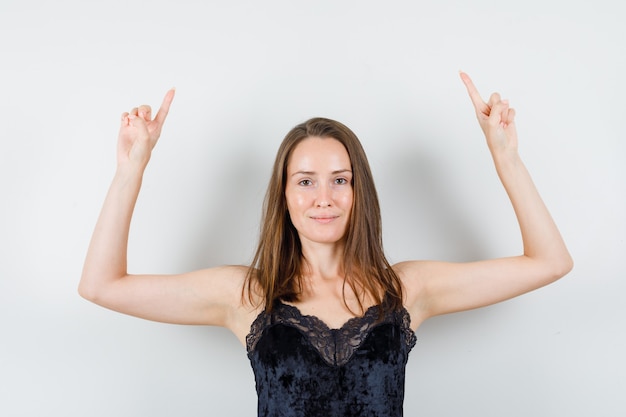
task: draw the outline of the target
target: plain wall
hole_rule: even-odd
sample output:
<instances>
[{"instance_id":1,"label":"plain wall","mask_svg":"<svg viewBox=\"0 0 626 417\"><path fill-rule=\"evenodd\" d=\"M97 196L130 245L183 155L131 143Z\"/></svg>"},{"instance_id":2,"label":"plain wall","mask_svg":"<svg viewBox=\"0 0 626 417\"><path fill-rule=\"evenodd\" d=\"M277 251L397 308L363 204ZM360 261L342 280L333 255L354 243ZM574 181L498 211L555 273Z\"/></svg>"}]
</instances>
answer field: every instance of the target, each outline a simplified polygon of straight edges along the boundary
<instances>
[{"instance_id":1,"label":"plain wall","mask_svg":"<svg viewBox=\"0 0 626 417\"><path fill-rule=\"evenodd\" d=\"M128 264L131 272L171 273L224 264L246 264L256 243L261 204L274 154L281 139L292 126L315 115L334 118L350 126L361 139L370 159L382 202L385 245L390 260L429 259L464 261L520 254L521 243L515 218L495 171L457 70L469 72L484 97L497 90L516 108L521 154L575 258L575 268L567 277L543 289L491 307L432 319L420 327L407 369L405 414L409 416L626 416L626 311L623 261L626 205L625 132L626 17L620 1L361 1L5 1L0 2L0 240L0 416L250 416L256 413L254 381L244 348L225 329L164 325L109 312L80 298L76 290L90 236L115 167L115 145L120 114L141 103L158 106L167 89L176 86L177 95L161 139L146 173L131 232Z\"/></svg>"}]
</instances>

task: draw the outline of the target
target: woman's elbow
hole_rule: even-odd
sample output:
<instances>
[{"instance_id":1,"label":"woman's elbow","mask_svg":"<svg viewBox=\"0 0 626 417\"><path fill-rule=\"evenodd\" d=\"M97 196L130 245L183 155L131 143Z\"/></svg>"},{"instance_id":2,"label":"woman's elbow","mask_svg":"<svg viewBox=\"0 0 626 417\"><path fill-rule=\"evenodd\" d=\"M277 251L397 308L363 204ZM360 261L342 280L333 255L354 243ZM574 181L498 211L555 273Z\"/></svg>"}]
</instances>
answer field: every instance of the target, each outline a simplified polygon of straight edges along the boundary
<instances>
[{"instance_id":1,"label":"woman's elbow","mask_svg":"<svg viewBox=\"0 0 626 417\"><path fill-rule=\"evenodd\" d=\"M89 301L94 302L96 302L95 301L97 297L97 291L91 286L84 282L84 277L79 283L77 290L78 290L78 294L83 298Z\"/></svg>"},{"instance_id":2,"label":"woman's elbow","mask_svg":"<svg viewBox=\"0 0 626 417\"><path fill-rule=\"evenodd\" d=\"M551 261L550 269L553 282L563 277L569 273L573 269L574 263L573 259L569 253L563 255Z\"/></svg>"},{"instance_id":3,"label":"woman's elbow","mask_svg":"<svg viewBox=\"0 0 626 417\"><path fill-rule=\"evenodd\" d=\"M102 285L96 285L97 281L92 280L87 276L83 275L80 281L77 289L80 296L85 299L89 301L94 303L99 304L99 301L102 297L103 288Z\"/></svg>"}]
</instances>

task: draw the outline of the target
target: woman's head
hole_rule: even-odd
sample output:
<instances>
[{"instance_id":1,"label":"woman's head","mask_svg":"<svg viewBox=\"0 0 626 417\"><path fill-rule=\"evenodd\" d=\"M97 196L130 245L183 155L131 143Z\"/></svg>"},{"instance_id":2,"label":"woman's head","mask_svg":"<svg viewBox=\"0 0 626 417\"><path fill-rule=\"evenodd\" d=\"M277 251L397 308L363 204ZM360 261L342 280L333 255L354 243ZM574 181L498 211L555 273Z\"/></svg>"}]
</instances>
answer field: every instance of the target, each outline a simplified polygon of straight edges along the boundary
<instances>
[{"instance_id":1,"label":"woman's head","mask_svg":"<svg viewBox=\"0 0 626 417\"><path fill-rule=\"evenodd\" d=\"M356 135L346 126L336 121L323 118L314 118L296 126L287 134L279 147L273 168L265 200L260 240L253 264L257 268L258 282L265 292L266 308L271 309L274 299L282 299L288 301L297 300L301 291L301 279L304 262L300 237L290 217L285 192L290 159L297 147L306 139L336 140L344 147L349 159L352 194L352 202L344 238L344 271L346 275L346 283L352 287L356 294L369 293L377 302L382 302L382 295L391 295L393 305L401 293L399 281L387 263L382 248L382 231L379 201L366 154Z\"/></svg>"},{"instance_id":2,"label":"woman's head","mask_svg":"<svg viewBox=\"0 0 626 417\"><path fill-rule=\"evenodd\" d=\"M342 144L349 156L352 179L351 183L353 190L353 206L347 231L348 236L357 229L372 222L380 228L380 211L378 199L372 175L365 152L357 136L346 126L336 121L323 118L314 118L294 127L285 137L278 150L268 189L266 203L271 203L266 208L266 215L275 212L268 220L289 219L285 194L287 183L287 171L291 156L298 145L304 140L308 138L334 139ZM287 226L292 227L287 221Z\"/></svg>"},{"instance_id":3,"label":"woman's head","mask_svg":"<svg viewBox=\"0 0 626 417\"><path fill-rule=\"evenodd\" d=\"M300 141L289 156L286 171L284 196L291 224L298 232L303 254L307 258L309 244L319 244L332 245L336 250L341 251L348 226L353 204L352 169L350 158L343 144L333 138L324 138L313 136Z\"/></svg>"}]
</instances>

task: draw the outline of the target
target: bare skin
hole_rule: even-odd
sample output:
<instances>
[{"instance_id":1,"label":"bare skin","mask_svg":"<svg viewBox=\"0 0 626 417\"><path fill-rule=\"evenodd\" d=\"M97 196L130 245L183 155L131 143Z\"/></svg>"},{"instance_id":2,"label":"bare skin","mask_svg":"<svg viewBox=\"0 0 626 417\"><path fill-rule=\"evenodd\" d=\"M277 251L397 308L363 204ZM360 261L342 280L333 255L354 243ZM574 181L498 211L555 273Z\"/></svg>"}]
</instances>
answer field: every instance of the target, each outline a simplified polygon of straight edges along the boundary
<instances>
[{"instance_id":1,"label":"bare skin","mask_svg":"<svg viewBox=\"0 0 626 417\"><path fill-rule=\"evenodd\" d=\"M219 267L172 275L130 275L127 271L127 244L132 214L141 186L143 174L160 134L174 96L172 89L166 95L156 116L152 118L150 107L144 105L122 114L117 153L117 170L104 202L87 254L79 287L82 296L109 309L151 320L169 323L214 325L229 328L243 344L253 321L264 307L257 302L250 304L241 294L248 266ZM484 103L468 75L461 73L501 181L512 203L522 235L523 253L517 256L467 263L452 263L432 261L405 261L393 266L405 286L405 305L411 317L411 326L414 330L429 317L493 304L522 294L553 282L572 269L572 260L556 226L541 199L518 153L514 110L496 92ZM333 328L340 327L358 311L357 295L347 292L348 308L343 304L341 258L346 223L352 199L350 161L344 148L334 139L308 138L295 149L287 167L289 180L285 193L292 218L301 238L303 251L308 262L304 294L296 306L305 314L315 315ZM363 305L372 306L372 300L363 299ZM261 300L257 293L252 300Z\"/></svg>"}]
</instances>

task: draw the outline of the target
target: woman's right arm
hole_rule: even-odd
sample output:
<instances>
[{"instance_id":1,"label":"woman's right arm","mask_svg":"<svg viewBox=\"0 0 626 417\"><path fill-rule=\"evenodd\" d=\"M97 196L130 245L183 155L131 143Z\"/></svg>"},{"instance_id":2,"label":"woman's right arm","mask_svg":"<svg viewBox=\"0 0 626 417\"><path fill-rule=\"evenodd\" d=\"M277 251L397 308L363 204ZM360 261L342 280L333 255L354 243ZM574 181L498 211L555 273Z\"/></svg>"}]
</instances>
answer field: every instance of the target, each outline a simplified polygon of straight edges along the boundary
<instances>
[{"instance_id":1,"label":"woman's right arm","mask_svg":"<svg viewBox=\"0 0 626 417\"><path fill-rule=\"evenodd\" d=\"M198 324L217 325L231 328L236 333L246 332L246 326L240 323L251 309L242 307L241 291L248 268L240 266L214 268L176 275L129 275L127 271L127 246L131 219L141 186L143 174L160 134L174 96L174 90L169 90L156 116L152 120L150 106L141 106L122 116L117 153L117 170L107 194L88 249L79 286L79 294L89 300L104 307L123 313L155 321L183 324Z\"/></svg>"}]
</instances>

